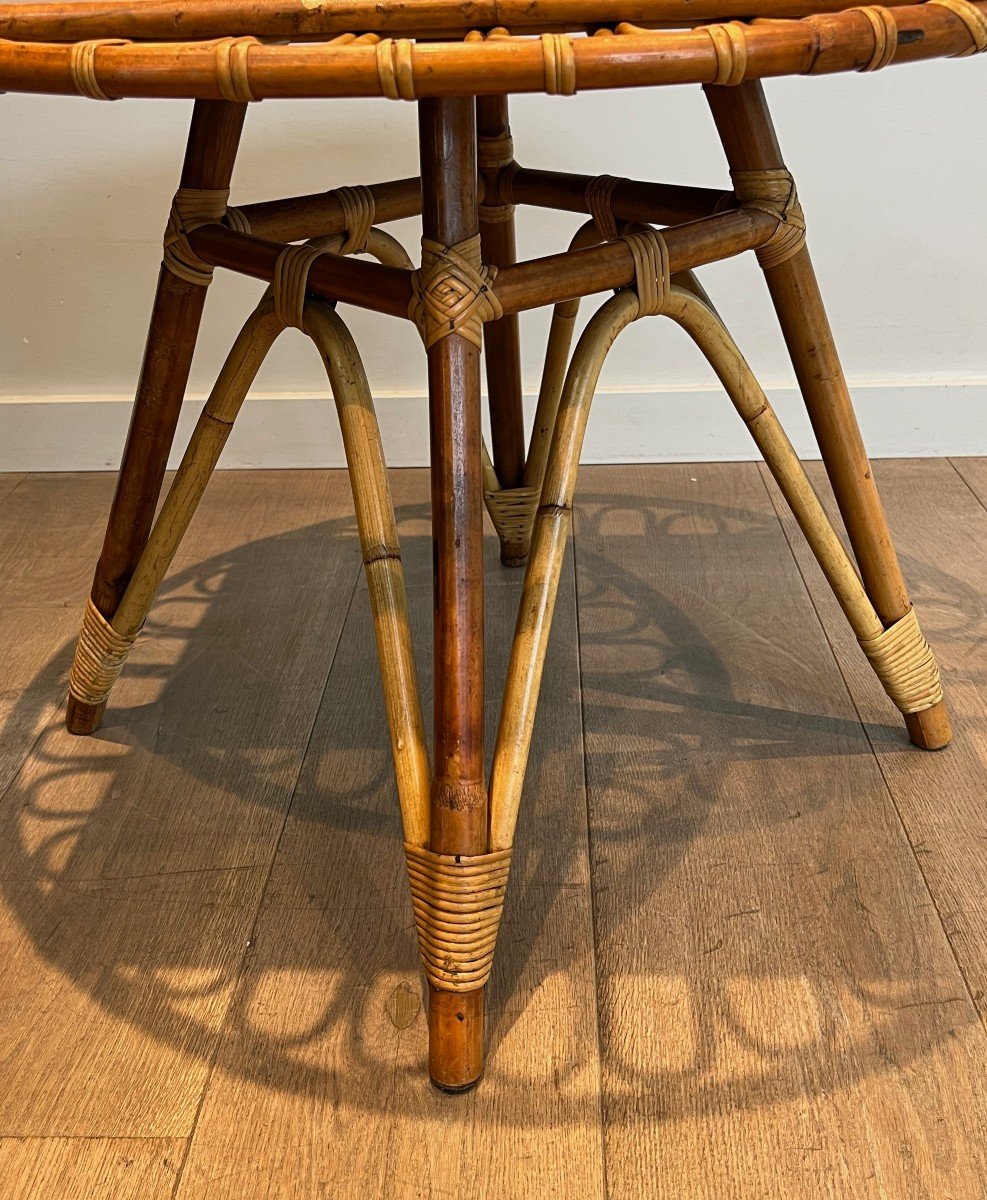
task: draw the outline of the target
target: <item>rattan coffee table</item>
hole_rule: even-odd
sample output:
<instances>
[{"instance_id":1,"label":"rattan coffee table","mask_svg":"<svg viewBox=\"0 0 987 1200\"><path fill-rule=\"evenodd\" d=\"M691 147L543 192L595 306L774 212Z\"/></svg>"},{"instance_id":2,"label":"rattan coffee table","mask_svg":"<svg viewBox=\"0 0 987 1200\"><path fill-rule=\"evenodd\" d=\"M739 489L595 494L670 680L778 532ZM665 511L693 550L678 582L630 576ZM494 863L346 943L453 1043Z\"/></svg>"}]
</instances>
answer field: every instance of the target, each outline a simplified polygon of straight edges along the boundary
<instances>
[{"instance_id":1,"label":"rattan coffee table","mask_svg":"<svg viewBox=\"0 0 987 1200\"><path fill-rule=\"evenodd\" d=\"M938 750L951 739L939 673L910 603L857 425L806 245L806 225L792 176L786 171L759 81L768 76L856 71L987 50L987 4L956 0L842 10L834 0L469 0L82 0L74 3L0 5L0 90L195 100L187 151L164 239L164 256L127 445L71 673L67 725L74 734L91 734L203 493L261 361L286 326L304 330L323 356L341 425L375 625L421 957L429 989L430 1075L445 1090L468 1089L483 1073L483 994L494 955L549 629L568 535L580 451L592 398L609 349L623 329L641 317L663 315L680 325L707 357L754 438L880 681L921 749ZM508 121L510 93L702 84L733 177L730 191L542 171L516 164ZM418 104L421 177L230 208L228 187L248 104L279 97L381 97ZM424 342L428 366L434 580L434 738L430 757L422 716L394 513L370 387L337 301L414 322ZM752 249L762 267L857 562L843 548L762 390L692 271ZM217 266L249 275L269 285L232 348L156 520L155 513L209 283ZM484 772L483 505L497 530L504 564L526 568L490 780ZM514 213L519 203L587 214L567 253L516 263ZM555 305L533 433L525 445L518 350L518 312ZM420 213L423 227L420 267L381 225ZM579 298L611 291L571 351ZM489 452L481 437L480 353L485 355L492 431Z\"/></svg>"}]
</instances>

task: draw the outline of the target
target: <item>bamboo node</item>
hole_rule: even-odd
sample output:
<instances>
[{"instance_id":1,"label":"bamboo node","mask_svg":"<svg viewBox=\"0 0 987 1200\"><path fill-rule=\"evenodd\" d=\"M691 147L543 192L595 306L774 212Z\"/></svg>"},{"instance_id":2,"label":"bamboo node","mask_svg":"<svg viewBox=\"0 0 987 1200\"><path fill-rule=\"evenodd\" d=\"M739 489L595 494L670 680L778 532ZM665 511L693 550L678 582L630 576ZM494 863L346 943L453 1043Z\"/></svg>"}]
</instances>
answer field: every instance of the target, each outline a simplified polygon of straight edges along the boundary
<instances>
[{"instance_id":1,"label":"bamboo node","mask_svg":"<svg viewBox=\"0 0 987 1200\"><path fill-rule=\"evenodd\" d=\"M860 72L871 72L882 69L892 62L896 54L898 43L898 28L893 14L888 8L881 6L870 6L849 10L861 12L871 25L874 33L874 49L871 57L867 64L860 68Z\"/></svg>"},{"instance_id":2,"label":"bamboo node","mask_svg":"<svg viewBox=\"0 0 987 1200\"><path fill-rule=\"evenodd\" d=\"M187 240L187 235L200 226L219 222L226 216L237 211L228 209L229 189L208 189L180 188L174 196L164 238L164 264L171 273L195 285L208 286L213 276L213 265L198 257ZM232 229L237 227L237 216L229 222Z\"/></svg>"},{"instance_id":3,"label":"bamboo node","mask_svg":"<svg viewBox=\"0 0 987 1200\"><path fill-rule=\"evenodd\" d=\"M572 41L566 34L541 34L545 77L545 90L549 94L574 95L577 89L576 66Z\"/></svg>"},{"instance_id":4,"label":"bamboo node","mask_svg":"<svg viewBox=\"0 0 987 1200\"><path fill-rule=\"evenodd\" d=\"M633 286L637 296L639 308L638 317L658 315L663 312L671 293L671 278L669 254L665 238L658 232L649 228L642 231L626 234L623 238L630 250L634 260L635 280Z\"/></svg>"},{"instance_id":5,"label":"bamboo node","mask_svg":"<svg viewBox=\"0 0 987 1200\"><path fill-rule=\"evenodd\" d=\"M775 218L778 224L772 235L756 252L759 263L765 269L776 266L790 259L802 249L806 239L806 223L792 175L785 168L755 171L735 171L731 173L737 198L741 206L764 212Z\"/></svg>"},{"instance_id":6,"label":"bamboo node","mask_svg":"<svg viewBox=\"0 0 987 1200\"><path fill-rule=\"evenodd\" d=\"M368 239L375 219L375 201L370 188L362 185L340 187L332 193L338 200L344 215L344 227L347 237L339 251L343 255L364 253L367 248Z\"/></svg>"},{"instance_id":7,"label":"bamboo node","mask_svg":"<svg viewBox=\"0 0 987 1200\"><path fill-rule=\"evenodd\" d=\"M510 183L519 168L513 158L495 168L487 166L487 170L497 170L494 180L486 180L484 200L478 205L479 220L484 223L501 223L511 220L515 212L515 205L510 199L502 199L506 192L509 196ZM486 203L487 194L497 198L495 203Z\"/></svg>"},{"instance_id":8,"label":"bamboo node","mask_svg":"<svg viewBox=\"0 0 987 1200\"><path fill-rule=\"evenodd\" d=\"M126 39L93 39L75 43L71 49L69 68L72 82L79 94L94 100L111 101L120 98L106 93L100 85L97 78L95 62L95 51L102 46L119 46L132 44Z\"/></svg>"},{"instance_id":9,"label":"bamboo node","mask_svg":"<svg viewBox=\"0 0 987 1200\"><path fill-rule=\"evenodd\" d=\"M504 545L526 546L529 542L540 498L540 488L523 486L518 487L484 491L484 502L500 542Z\"/></svg>"},{"instance_id":10,"label":"bamboo node","mask_svg":"<svg viewBox=\"0 0 987 1200\"><path fill-rule=\"evenodd\" d=\"M485 321L499 319L504 313L492 286L497 272L495 267L481 265L480 237L476 235L453 246L447 246L426 238L422 238L422 267L412 275L413 296L409 306L409 317L417 326L427 349L444 337L455 334L465 338L478 348L482 345L482 326Z\"/></svg>"},{"instance_id":11,"label":"bamboo node","mask_svg":"<svg viewBox=\"0 0 987 1200\"><path fill-rule=\"evenodd\" d=\"M919 712L933 707L943 700L943 691L936 661L930 646L922 634L914 608L876 637L860 639L860 644L888 695L903 714Z\"/></svg>"},{"instance_id":12,"label":"bamboo node","mask_svg":"<svg viewBox=\"0 0 987 1200\"><path fill-rule=\"evenodd\" d=\"M392 100L415 100L412 54L413 42L408 39L393 39L387 38L378 42L375 47L378 78L383 95Z\"/></svg>"},{"instance_id":13,"label":"bamboo node","mask_svg":"<svg viewBox=\"0 0 987 1200\"><path fill-rule=\"evenodd\" d=\"M304 328L304 312L309 272L314 261L326 252L321 245L288 245L279 255L276 262L272 288L276 316L286 327Z\"/></svg>"},{"instance_id":14,"label":"bamboo node","mask_svg":"<svg viewBox=\"0 0 987 1200\"><path fill-rule=\"evenodd\" d=\"M946 8L961 20L973 39L973 45L967 50L959 53L953 57L965 57L978 53L987 52L987 14L969 0L926 0L930 4L934 4Z\"/></svg>"},{"instance_id":15,"label":"bamboo node","mask_svg":"<svg viewBox=\"0 0 987 1200\"><path fill-rule=\"evenodd\" d=\"M77 701L92 705L101 704L108 698L137 635L127 637L118 633L89 599L87 603L81 630L69 676L69 692Z\"/></svg>"},{"instance_id":16,"label":"bamboo node","mask_svg":"<svg viewBox=\"0 0 987 1200\"><path fill-rule=\"evenodd\" d=\"M258 38L247 36L220 39L216 44L216 67L217 85L223 98L228 101L238 103L249 103L257 100L250 88L248 65L248 58L251 47L260 44Z\"/></svg>"},{"instance_id":17,"label":"bamboo node","mask_svg":"<svg viewBox=\"0 0 987 1200\"><path fill-rule=\"evenodd\" d=\"M615 189L626 180L608 175L599 175L590 180L586 187L584 196L587 209L604 241L616 240L618 234L617 222L612 208L612 197Z\"/></svg>"},{"instance_id":18,"label":"bamboo node","mask_svg":"<svg viewBox=\"0 0 987 1200\"><path fill-rule=\"evenodd\" d=\"M747 73L748 51L744 25L739 22L730 22L725 24L714 24L703 27L712 44L716 60L716 73L712 81L715 85L736 86L743 82Z\"/></svg>"},{"instance_id":19,"label":"bamboo node","mask_svg":"<svg viewBox=\"0 0 987 1200\"><path fill-rule=\"evenodd\" d=\"M508 165L514 161L514 146L511 134L505 131L494 135L479 135L477 139L477 147L478 165L481 170L488 170L492 171Z\"/></svg>"},{"instance_id":20,"label":"bamboo node","mask_svg":"<svg viewBox=\"0 0 987 1200\"><path fill-rule=\"evenodd\" d=\"M490 975L512 858L510 849L469 856L440 854L406 842L404 847L421 960L429 982L436 990L457 992L477 990L485 985Z\"/></svg>"}]
</instances>

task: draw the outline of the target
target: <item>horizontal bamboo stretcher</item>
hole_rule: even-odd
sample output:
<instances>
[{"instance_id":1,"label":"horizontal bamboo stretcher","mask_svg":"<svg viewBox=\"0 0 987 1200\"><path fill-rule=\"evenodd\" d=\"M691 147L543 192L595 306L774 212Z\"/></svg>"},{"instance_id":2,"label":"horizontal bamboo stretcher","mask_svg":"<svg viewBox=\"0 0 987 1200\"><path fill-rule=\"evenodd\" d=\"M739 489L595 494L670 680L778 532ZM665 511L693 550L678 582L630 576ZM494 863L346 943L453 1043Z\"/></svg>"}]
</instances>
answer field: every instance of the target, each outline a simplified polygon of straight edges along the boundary
<instances>
[{"instance_id":1,"label":"horizontal bamboo stretcher","mask_svg":"<svg viewBox=\"0 0 987 1200\"><path fill-rule=\"evenodd\" d=\"M408 102L428 97L474 95L481 80L484 93L544 92L568 95L584 90L694 83L730 85L765 77L876 70L892 64L987 51L987 0L928 0L923 4L830 11L828 0L803 15L806 6L779 0L760 0L766 14L747 22L702 24L692 28L652 28L626 19L630 11L651 24L672 21L691 26L707 10L710 17L731 16L734 0L692 7L677 2L633 5L555 3L542 6L538 20L514 12L514 3L496 6L501 21L505 8L521 18L514 27L473 28L455 42L381 36L374 26L405 28L421 39L447 34L444 22L463 8L432 0L419 4L380 6L388 17L373 19L369 4L347 5L349 30L315 29L302 19L286 30L283 10L256 1L243 6L227 26L218 26L220 5L192 5L193 17L172 25L184 34L221 29L225 36L203 40L140 42L141 36L166 36L163 17L175 5L112 5L0 6L0 90L82 95L103 101L131 96L218 99L242 103L280 97L384 96ZM585 13L580 33L556 32L557 26L568 28L577 9ZM319 21L330 27L334 22L319 5ZM475 25L481 5L470 5L470 21ZM299 36L327 40L291 42Z\"/></svg>"}]
</instances>

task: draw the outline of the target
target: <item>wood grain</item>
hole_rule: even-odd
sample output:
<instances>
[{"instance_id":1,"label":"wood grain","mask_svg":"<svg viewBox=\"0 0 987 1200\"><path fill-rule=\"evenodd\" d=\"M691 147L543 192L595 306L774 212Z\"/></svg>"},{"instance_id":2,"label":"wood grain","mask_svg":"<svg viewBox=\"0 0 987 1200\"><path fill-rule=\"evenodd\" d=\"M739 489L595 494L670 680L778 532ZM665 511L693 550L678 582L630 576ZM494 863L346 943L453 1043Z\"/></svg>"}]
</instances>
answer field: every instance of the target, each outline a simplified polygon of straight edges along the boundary
<instances>
[{"instance_id":1,"label":"wood grain","mask_svg":"<svg viewBox=\"0 0 987 1200\"><path fill-rule=\"evenodd\" d=\"M791 544L897 806L909 838L959 962L983 1017L987 1017L987 816L983 802L987 756L987 513L975 493L984 485L983 461L956 460L955 467L943 461L876 462L875 472L922 627L937 655L947 694L959 721L954 746L936 755L913 754L896 726L894 713L832 607L826 591L806 561L800 541L785 521Z\"/></svg>"},{"instance_id":2,"label":"wood grain","mask_svg":"<svg viewBox=\"0 0 987 1200\"><path fill-rule=\"evenodd\" d=\"M502 933L489 992L489 1064L482 1086L465 1097L440 1097L425 1082L426 1027L384 717L365 595L355 597L257 927L254 944L178 1194L180 1200L252 1196L360 1198L462 1195L519 1198L552 1194L603 1198L598 1079L572 570L564 580ZM488 734L492 734L520 584L516 574L503 573L511 583L488 590ZM426 475L403 471L394 478L405 553L413 563L428 555ZM429 586L421 582L409 591L423 686L429 692ZM497 570L497 539L486 537L487 565Z\"/></svg>"},{"instance_id":3,"label":"wood grain","mask_svg":"<svg viewBox=\"0 0 987 1200\"><path fill-rule=\"evenodd\" d=\"M262 891L359 569L345 475L287 472L267 475L226 473L216 477L126 669L101 736L77 740L50 722L0 804L0 938L8 967L0 981L0 1018L8 1035L0 1066L0 1135L183 1136L189 1134ZM85 576L73 581L80 610Z\"/></svg>"},{"instance_id":4,"label":"wood grain","mask_svg":"<svg viewBox=\"0 0 987 1200\"><path fill-rule=\"evenodd\" d=\"M441 1098L427 1088L422 1000L372 632L344 475L294 472L216 475L99 737L68 740L54 714L83 597L101 520L113 481L107 476L29 477L0 501L0 576L15 602L0 610L5 673L0 708L0 806L0 1194L13 1200L164 1200L178 1181L178 1200L476 1196L686 1197L690 1200L823 1196L981 1200L986 1039L970 998L984 995L984 844L987 461L875 464L901 560L957 714L957 741L943 754L921 754L909 744L791 521L778 517L753 465L584 469L575 530L599 955L607 1191L604 1170L572 570L563 578L499 955L490 987L490 1066L481 1088L465 1098ZM429 663L430 534L425 473L393 472L420 666ZM488 736L492 730L520 579L497 568L497 542L487 533ZM303 766L304 742L327 675L329 681ZM44 542L46 523L65 518L69 531ZM193 1122L216 1046L215 1066L197 1125ZM40 582L37 605L24 604L34 569ZM253 918L273 854L273 868L256 926ZM181 1179L183 1138L196 1131Z\"/></svg>"},{"instance_id":5,"label":"wood grain","mask_svg":"<svg viewBox=\"0 0 987 1200\"><path fill-rule=\"evenodd\" d=\"M145 1200L170 1200L184 1146L184 1142L165 1139L24 1139L0 1138L0 1182L5 1200Z\"/></svg>"},{"instance_id":6,"label":"wood grain","mask_svg":"<svg viewBox=\"0 0 987 1200\"><path fill-rule=\"evenodd\" d=\"M691 1197L979 1197L982 1193L986 1040L920 871L804 590L784 560L788 550L754 465L586 469L575 528L598 954L607 1174L613 1196L645 1196L656 1179L665 1194Z\"/></svg>"}]
</instances>

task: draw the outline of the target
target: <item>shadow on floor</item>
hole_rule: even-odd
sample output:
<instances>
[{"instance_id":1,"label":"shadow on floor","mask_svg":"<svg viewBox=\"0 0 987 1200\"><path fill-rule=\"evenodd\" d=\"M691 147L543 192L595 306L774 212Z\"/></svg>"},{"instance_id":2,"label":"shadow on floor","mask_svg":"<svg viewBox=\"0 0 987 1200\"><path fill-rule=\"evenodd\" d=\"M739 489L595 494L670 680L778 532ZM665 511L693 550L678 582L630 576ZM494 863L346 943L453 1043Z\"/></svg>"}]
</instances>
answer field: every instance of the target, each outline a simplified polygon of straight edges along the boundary
<instances>
[{"instance_id":1,"label":"shadow on floor","mask_svg":"<svg viewBox=\"0 0 987 1200\"><path fill-rule=\"evenodd\" d=\"M197 1005L235 994L220 1055L221 1068L276 1091L327 1096L335 1106L385 1107L392 1101L352 1065L366 1062L365 1005L378 977L414 979L413 935L399 851L400 832L364 593L356 591L300 781L295 780L325 678L299 680L299 664L311 648L293 626L293 599L318 586L320 554L353 527L346 521L308 526L192 565L168 578L143 636L150 650L128 665L130 702L115 703L100 737L79 741L50 726L2 802L0 868L5 897L38 954L109 1013L189 1055L211 1058L217 1047L215 1007L207 1021ZM856 757L876 772L868 743L830 663L825 687L817 680L819 660L780 634L746 650L759 597L724 612L702 596L685 605L682 580L662 576L653 548L688 520L691 538L744 539L753 555L779 528L747 510L696 501L620 538L607 533L613 498L586 496L577 547L586 733L601 962L621 963L620 925L607 918L607 895L616 887L628 929L661 908L668 883L712 836L756 857L774 825L813 815L843 817ZM928 998L909 961L887 947L872 927L862 940L879 951L843 967L845 980L814 978L794 962L795 981L820 1013L844 984L876 1022L857 1044L831 1010L804 1041L765 1044L731 1010L737 960L720 979L715 956L693 966L688 946L676 954L675 970L693 993L689 1061L651 1053L642 1067L610 1044L608 1006L620 981L605 982L601 1017L613 1120L635 1120L633 1097L645 1091L661 1098L659 1118L671 1120L711 1106L749 1108L854 1084L861 1073L899 1069L953 1034L950 1019L917 1021L912 1003ZM555 638L546 680L555 714L537 730L517 854L505 936L491 988L491 1064L549 974L593 975L579 732L579 683L574 649ZM297 1029L253 1020L268 972L331 978L324 1004ZM175 920L176 904L242 907L241 919L216 937L247 937L275 847L277 854L247 959L203 937L195 905L185 912L191 928L163 937L150 932L162 903ZM410 504L401 509L420 663L426 666L429 622L427 509ZM520 576L514 574L489 590L490 697L499 696ZM39 673L8 720L10 730L31 725L63 687L72 648L65 646ZM757 1063L712 1096L710 1064L727 1034L745 1044ZM550 1099L586 1065L578 1053L545 1079L513 1081ZM753 955L742 964L747 990L776 987L784 964ZM660 980L663 964L640 940L626 945L624 970ZM410 1033L418 1049L408 1074L420 1080L424 1027L419 1017ZM574 899L578 910L560 940L552 919ZM222 880L254 872L257 888L223 891ZM599 1099L588 1082L580 1102L591 1120ZM791 708L771 703L790 680ZM681 1013L661 1028L682 1037ZM668 891L670 926L682 893ZM849 931L832 930L837 955Z\"/></svg>"}]
</instances>

